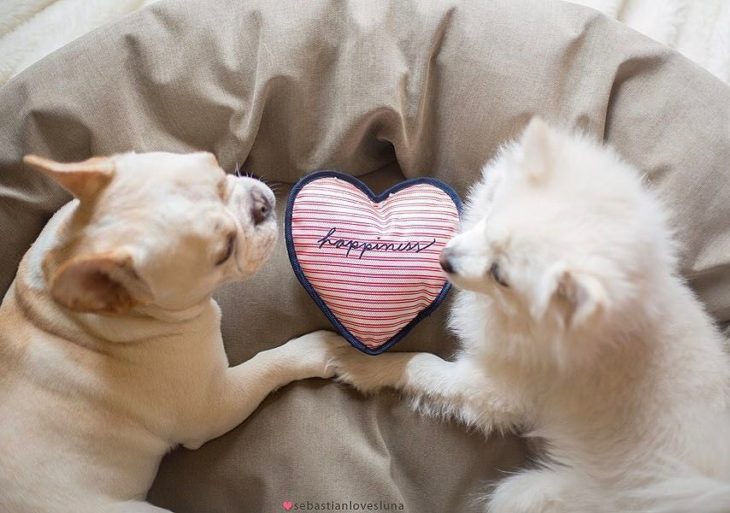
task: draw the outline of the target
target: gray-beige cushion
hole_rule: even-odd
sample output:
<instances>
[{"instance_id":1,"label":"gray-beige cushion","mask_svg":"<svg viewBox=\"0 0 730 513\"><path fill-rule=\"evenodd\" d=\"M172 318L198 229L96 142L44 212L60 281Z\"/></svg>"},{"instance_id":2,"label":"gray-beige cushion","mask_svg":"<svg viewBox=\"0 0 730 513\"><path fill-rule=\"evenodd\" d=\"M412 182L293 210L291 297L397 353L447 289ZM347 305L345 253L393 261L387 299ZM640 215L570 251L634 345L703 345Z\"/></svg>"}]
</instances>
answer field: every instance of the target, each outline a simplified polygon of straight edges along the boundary
<instances>
[{"instance_id":1,"label":"gray-beige cushion","mask_svg":"<svg viewBox=\"0 0 730 513\"><path fill-rule=\"evenodd\" d=\"M689 61L593 11L565 3L512 0L482 1L312 1L165 0L70 44L11 80L0 92L0 293L8 288L20 259L53 211L69 199L63 191L19 163L28 151L66 161L128 150L213 151L227 170L242 162L244 169L285 184L278 193L280 207L291 183L313 169L336 168L362 177L376 192L406 177L438 176L464 194L486 160L535 113L565 125L579 127L614 145L628 160L642 168L673 210L683 249L683 271L718 322L730 320L730 89ZM489 482L526 461L523 444L514 436L485 438L458 425L419 417L392 393L365 398L344 387L321 379L286 386L272 396L240 428L194 452L177 450L164 460L149 500L179 512L280 511L282 501L359 501L404 503L406 512L482 511L479 499ZM281 242L271 262L250 282L228 286L217 295L223 309L223 334L230 360L235 364L300 333L327 326L326 320L295 279ZM450 356L456 344L445 328L446 303L399 344L398 350L422 350Z\"/></svg>"}]
</instances>

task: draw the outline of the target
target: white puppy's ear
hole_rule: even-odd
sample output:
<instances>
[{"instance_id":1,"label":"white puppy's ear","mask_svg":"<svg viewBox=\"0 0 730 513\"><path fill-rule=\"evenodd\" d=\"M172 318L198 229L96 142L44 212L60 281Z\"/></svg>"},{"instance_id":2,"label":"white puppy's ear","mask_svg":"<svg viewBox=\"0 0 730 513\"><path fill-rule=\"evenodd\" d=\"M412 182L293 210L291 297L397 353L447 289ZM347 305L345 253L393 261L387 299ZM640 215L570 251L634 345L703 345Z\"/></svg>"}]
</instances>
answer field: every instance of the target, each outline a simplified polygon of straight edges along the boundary
<instances>
[{"instance_id":1,"label":"white puppy's ear","mask_svg":"<svg viewBox=\"0 0 730 513\"><path fill-rule=\"evenodd\" d=\"M61 265L52 278L50 284L50 295L59 303L74 311L93 313L124 313L137 305L149 302L153 297L147 284L136 271L131 254L125 250L116 251L73 258Z\"/></svg>"},{"instance_id":2,"label":"white puppy's ear","mask_svg":"<svg viewBox=\"0 0 730 513\"><path fill-rule=\"evenodd\" d=\"M89 199L110 182L115 172L115 165L113 159L106 157L94 157L82 162L66 163L61 163L34 155L27 155L23 158L23 162L51 178L76 197L82 200Z\"/></svg>"},{"instance_id":3,"label":"white puppy's ear","mask_svg":"<svg viewBox=\"0 0 730 513\"><path fill-rule=\"evenodd\" d=\"M550 127L541 117L533 117L525 130L521 139L521 144L523 151L523 157L522 168L530 180L538 180L549 172L553 164L553 135Z\"/></svg>"},{"instance_id":4,"label":"white puppy's ear","mask_svg":"<svg viewBox=\"0 0 730 513\"><path fill-rule=\"evenodd\" d=\"M548 271L538 288L535 300L532 309L532 315L538 320L542 319L549 308L554 307L560 314L565 326L571 328L579 326L604 311L608 305L608 298L604 287L599 280L587 273L571 270L561 264Z\"/></svg>"}]
</instances>

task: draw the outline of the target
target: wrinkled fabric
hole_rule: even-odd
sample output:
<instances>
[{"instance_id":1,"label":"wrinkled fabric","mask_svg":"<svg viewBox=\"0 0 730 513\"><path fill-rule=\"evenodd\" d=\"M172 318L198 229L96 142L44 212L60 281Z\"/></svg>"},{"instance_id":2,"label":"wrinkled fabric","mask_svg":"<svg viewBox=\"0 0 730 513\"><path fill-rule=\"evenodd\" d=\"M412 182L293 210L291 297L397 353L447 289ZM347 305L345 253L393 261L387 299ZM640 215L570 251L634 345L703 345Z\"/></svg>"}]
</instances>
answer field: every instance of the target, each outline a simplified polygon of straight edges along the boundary
<instances>
[{"instance_id":1,"label":"wrinkled fabric","mask_svg":"<svg viewBox=\"0 0 730 513\"><path fill-rule=\"evenodd\" d=\"M0 292L8 288L20 259L53 211L70 198L61 189L19 163L23 154L31 152L65 161L130 150L213 151L227 170L237 166L279 183L279 214L290 185L312 169L331 168L361 176L376 193L406 177L435 176L450 183L463 197L486 161L536 113L558 124L581 129L614 145L625 158L642 169L673 212L682 248L682 271L718 321L730 319L730 88L680 55L591 10L571 4L523 1L266 1L202 0L194 2L164 0L80 39L27 69L0 89ZM149 500L179 512L281 511L282 502L366 501L403 504L409 512L481 512L488 484L526 461L523 444L513 436L486 438L454 423L420 417L392 393L365 398L341 385L312 379L277 391L240 427L196 451L176 450L163 461ZM272 260L249 282L227 286L216 295L223 309L223 334L229 358L235 364L301 333L328 326L326 320L294 277L281 239ZM445 329L448 301L399 343L398 349L453 354L455 342Z\"/></svg>"}]
</instances>

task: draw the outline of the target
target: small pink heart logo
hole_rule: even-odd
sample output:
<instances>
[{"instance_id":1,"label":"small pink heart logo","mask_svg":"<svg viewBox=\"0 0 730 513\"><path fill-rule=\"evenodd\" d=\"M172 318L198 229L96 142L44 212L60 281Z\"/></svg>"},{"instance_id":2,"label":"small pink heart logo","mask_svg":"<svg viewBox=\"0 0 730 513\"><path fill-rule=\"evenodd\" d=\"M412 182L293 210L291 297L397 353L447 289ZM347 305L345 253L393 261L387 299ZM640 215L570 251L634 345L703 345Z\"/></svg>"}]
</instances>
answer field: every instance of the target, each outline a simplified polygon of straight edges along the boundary
<instances>
[{"instance_id":1,"label":"small pink heart logo","mask_svg":"<svg viewBox=\"0 0 730 513\"><path fill-rule=\"evenodd\" d=\"M284 501L282 504L282 508L287 511L290 511L293 507L293 503L290 501Z\"/></svg>"}]
</instances>

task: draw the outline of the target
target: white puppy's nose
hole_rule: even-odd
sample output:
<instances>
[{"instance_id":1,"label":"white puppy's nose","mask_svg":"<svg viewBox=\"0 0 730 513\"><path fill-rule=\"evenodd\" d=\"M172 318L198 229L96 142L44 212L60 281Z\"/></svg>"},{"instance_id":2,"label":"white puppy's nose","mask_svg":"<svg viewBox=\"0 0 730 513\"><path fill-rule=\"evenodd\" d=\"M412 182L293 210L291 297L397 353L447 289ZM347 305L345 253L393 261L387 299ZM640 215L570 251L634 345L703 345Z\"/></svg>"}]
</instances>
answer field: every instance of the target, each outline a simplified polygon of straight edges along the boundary
<instances>
[{"instance_id":1,"label":"white puppy's nose","mask_svg":"<svg viewBox=\"0 0 730 513\"><path fill-rule=\"evenodd\" d=\"M445 272L452 275L455 271L452 263L451 258L453 251L451 248L446 247L442 251L439 258L439 262L441 267Z\"/></svg>"},{"instance_id":2,"label":"white puppy's nose","mask_svg":"<svg viewBox=\"0 0 730 513\"><path fill-rule=\"evenodd\" d=\"M249 193L250 195L251 203L250 212L254 225L258 225L269 219L273 214L275 203L275 199L272 192L268 188L258 187L253 187Z\"/></svg>"}]
</instances>

